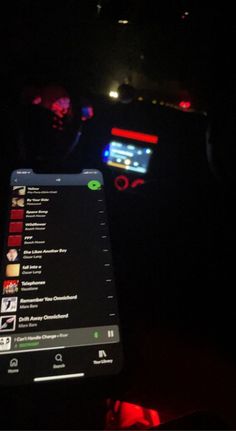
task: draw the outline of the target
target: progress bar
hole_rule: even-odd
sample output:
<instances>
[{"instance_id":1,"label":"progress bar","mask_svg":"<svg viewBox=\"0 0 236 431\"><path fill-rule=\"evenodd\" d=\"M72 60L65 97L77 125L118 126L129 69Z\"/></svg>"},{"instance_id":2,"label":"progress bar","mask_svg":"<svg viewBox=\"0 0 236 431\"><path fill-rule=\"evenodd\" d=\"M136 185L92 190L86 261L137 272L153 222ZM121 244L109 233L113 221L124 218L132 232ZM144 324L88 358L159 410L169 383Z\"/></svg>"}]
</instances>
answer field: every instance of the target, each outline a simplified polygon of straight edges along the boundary
<instances>
[{"instance_id":1,"label":"progress bar","mask_svg":"<svg viewBox=\"0 0 236 431\"><path fill-rule=\"evenodd\" d=\"M73 378L83 377L86 375L83 373L78 373L74 374L70 374L64 375L52 376L38 377L34 378L35 383L36 382L45 381L57 380Z\"/></svg>"}]
</instances>

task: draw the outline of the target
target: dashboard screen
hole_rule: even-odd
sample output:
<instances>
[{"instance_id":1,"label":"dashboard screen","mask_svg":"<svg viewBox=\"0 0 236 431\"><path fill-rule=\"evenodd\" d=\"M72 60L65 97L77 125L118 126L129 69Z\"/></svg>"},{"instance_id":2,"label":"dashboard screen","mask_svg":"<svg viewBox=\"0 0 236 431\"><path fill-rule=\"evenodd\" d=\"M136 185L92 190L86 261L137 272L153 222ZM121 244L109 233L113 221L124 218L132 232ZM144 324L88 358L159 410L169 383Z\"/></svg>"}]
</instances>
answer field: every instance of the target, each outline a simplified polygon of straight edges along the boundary
<instances>
[{"instance_id":1,"label":"dashboard screen","mask_svg":"<svg viewBox=\"0 0 236 431\"><path fill-rule=\"evenodd\" d=\"M121 169L135 172L143 174L147 172L151 156L153 151L150 148L146 147L137 146L133 144L127 144L122 142L116 141L112 141L107 148L104 153L104 160L107 164L109 166Z\"/></svg>"},{"instance_id":2,"label":"dashboard screen","mask_svg":"<svg viewBox=\"0 0 236 431\"><path fill-rule=\"evenodd\" d=\"M96 170L85 170L79 174L37 174L29 169L13 171L11 178L7 225L2 260L0 302L0 384L17 384L103 375L117 374L121 367L122 355L121 351L117 305L112 266L112 261L105 202L103 178L101 172Z\"/></svg>"}]
</instances>

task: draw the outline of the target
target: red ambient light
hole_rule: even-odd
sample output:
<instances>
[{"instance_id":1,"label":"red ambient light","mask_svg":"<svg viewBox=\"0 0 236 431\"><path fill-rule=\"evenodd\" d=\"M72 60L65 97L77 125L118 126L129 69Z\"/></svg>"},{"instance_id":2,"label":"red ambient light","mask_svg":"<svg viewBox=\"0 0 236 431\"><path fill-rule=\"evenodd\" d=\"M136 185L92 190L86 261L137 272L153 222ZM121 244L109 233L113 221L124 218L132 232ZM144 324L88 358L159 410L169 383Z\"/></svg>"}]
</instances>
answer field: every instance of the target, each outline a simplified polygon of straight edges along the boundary
<instances>
[{"instance_id":1,"label":"red ambient light","mask_svg":"<svg viewBox=\"0 0 236 431\"><path fill-rule=\"evenodd\" d=\"M179 107L183 109L189 109L191 107L191 103L188 101L182 101L179 103Z\"/></svg>"},{"instance_id":2,"label":"red ambient light","mask_svg":"<svg viewBox=\"0 0 236 431\"><path fill-rule=\"evenodd\" d=\"M133 181L131 185L131 188L135 188L140 185L142 185L146 182L142 179L137 179Z\"/></svg>"},{"instance_id":3,"label":"red ambient light","mask_svg":"<svg viewBox=\"0 0 236 431\"><path fill-rule=\"evenodd\" d=\"M116 177L114 181L114 184L117 190L122 191L126 190L129 186L129 181L128 177L125 176L125 175L121 175L117 177Z\"/></svg>"},{"instance_id":4,"label":"red ambient light","mask_svg":"<svg viewBox=\"0 0 236 431\"><path fill-rule=\"evenodd\" d=\"M158 136L154 135L147 134L134 131L117 128L112 128L111 133L114 136L116 136L130 139L134 140L148 143L157 144L158 142Z\"/></svg>"}]
</instances>

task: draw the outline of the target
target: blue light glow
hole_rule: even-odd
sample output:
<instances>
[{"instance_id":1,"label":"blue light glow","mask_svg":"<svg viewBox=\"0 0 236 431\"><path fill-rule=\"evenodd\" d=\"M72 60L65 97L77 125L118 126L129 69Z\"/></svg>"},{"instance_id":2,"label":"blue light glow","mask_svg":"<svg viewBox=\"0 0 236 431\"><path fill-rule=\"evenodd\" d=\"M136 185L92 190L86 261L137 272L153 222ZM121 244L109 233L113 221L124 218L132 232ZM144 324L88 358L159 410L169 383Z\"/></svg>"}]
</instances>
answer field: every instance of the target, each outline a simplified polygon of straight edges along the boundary
<instances>
[{"instance_id":1,"label":"blue light glow","mask_svg":"<svg viewBox=\"0 0 236 431\"><path fill-rule=\"evenodd\" d=\"M107 163L108 160L110 156L110 144L108 144L108 146L107 144L103 150L102 154L102 158L105 163Z\"/></svg>"}]
</instances>

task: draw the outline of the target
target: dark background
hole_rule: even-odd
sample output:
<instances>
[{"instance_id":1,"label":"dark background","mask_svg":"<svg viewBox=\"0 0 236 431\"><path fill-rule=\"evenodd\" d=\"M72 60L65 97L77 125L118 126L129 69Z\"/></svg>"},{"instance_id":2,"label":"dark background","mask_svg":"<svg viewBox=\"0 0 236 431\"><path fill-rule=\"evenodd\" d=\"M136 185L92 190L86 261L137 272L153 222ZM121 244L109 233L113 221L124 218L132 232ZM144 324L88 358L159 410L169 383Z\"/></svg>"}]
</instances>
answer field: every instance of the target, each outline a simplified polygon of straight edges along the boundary
<instances>
[{"instance_id":1,"label":"dark background","mask_svg":"<svg viewBox=\"0 0 236 431\"><path fill-rule=\"evenodd\" d=\"M80 1L70 0L61 3L54 1L25 0L15 3L9 2L2 11L1 31L2 35L2 92L8 99L10 94L14 95L26 83L62 82L79 94L91 92L108 95L109 90L123 82L129 82L148 97L156 96L175 101L180 97L188 96L197 107L206 109L213 98L221 110L222 99L231 99L233 78L235 70L233 59L233 43L235 32L234 16L232 2L204 2L180 0L153 1L149 0L94 0ZM122 25L117 22L121 19L129 19L129 25ZM187 10L189 15L182 17Z\"/></svg>"},{"instance_id":2,"label":"dark background","mask_svg":"<svg viewBox=\"0 0 236 431\"><path fill-rule=\"evenodd\" d=\"M117 285L120 297L126 362L120 395L108 390L112 396L156 408L160 411L162 420L167 420L193 409L207 409L216 413L235 429L235 303L234 298L235 236L235 144L235 64L234 60L235 16L232 3L228 2L114 0L66 2L22 1L16 5L10 2L2 14L2 90L1 109L10 111L18 103L23 86L30 83L42 84L52 82L64 84L76 98L80 96L106 95L121 82L130 82L145 99L142 115L136 118L136 105L117 105L116 117L122 127L143 127L160 135L159 153L157 175L161 174L156 188L147 187L138 197L131 194L115 196L114 190L109 202ZM104 387L103 381L95 395L95 385L86 390L88 398L81 404L82 387L67 385L59 406L66 406L65 411L52 402L55 418L48 412L36 422L34 409L38 401L35 388L28 392L32 395L28 421L21 420L21 426L32 423L38 426L83 426L78 408L78 399L88 419L92 420L90 398L98 399ZM176 103L185 97L199 110L207 110L208 116L203 125L199 118L180 112L157 108L155 116L150 115L152 98ZM98 132L99 148L92 129L93 151L88 155L100 157L100 150L105 141L103 136L110 105L102 113L96 112L95 122ZM208 128L218 162L218 179L211 175L206 157L206 132ZM15 391L16 399L24 399L26 392L22 389ZM129 19L129 26L118 24L118 19ZM47 393L46 404L55 390L53 386ZM181 19L185 10L189 12L188 18ZM18 404L18 418L22 414ZM12 158L7 153L7 163ZM102 7L98 15L99 2ZM72 412L69 403L75 407ZM10 419L14 428L14 418Z\"/></svg>"}]
</instances>

